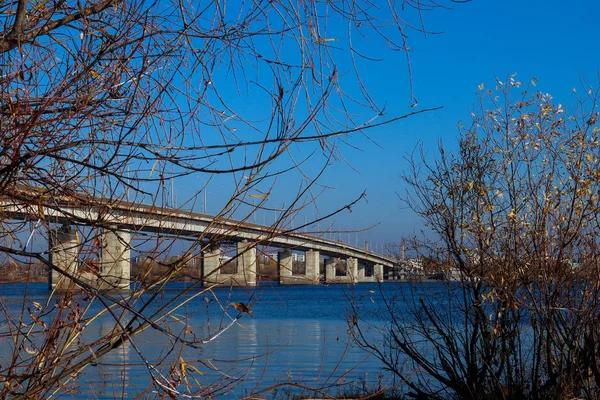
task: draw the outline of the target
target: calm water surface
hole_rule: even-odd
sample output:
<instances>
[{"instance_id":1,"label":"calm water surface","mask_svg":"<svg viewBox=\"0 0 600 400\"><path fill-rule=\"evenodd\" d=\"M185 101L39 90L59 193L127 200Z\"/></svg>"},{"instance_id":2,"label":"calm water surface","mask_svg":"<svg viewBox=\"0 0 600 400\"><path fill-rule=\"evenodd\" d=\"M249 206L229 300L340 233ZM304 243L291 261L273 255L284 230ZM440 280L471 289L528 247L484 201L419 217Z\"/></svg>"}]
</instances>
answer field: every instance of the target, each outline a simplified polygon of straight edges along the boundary
<instances>
[{"instance_id":1,"label":"calm water surface","mask_svg":"<svg viewBox=\"0 0 600 400\"><path fill-rule=\"evenodd\" d=\"M352 344L348 337L347 317L349 306L348 296L354 295L355 300L364 310L362 314L368 319L383 309L377 284L359 284L352 288L346 285L296 286L263 286L251 291L239 288L220 288L192 299L186 307L175 312L170 325L176 335L184 325L175 321L184 319L199 337L207 337L232 320L227 316L223 317L222 307L232 302L251 300L254 318L245 315L232 327L200 349L186 349L181 356L188 363L192 364L200 373L190 374L190 385L196 389L210 385L220 398L237 398L280 382L292 382L312 387L319 386L331 387L332 393L336 393L336 386L364 380L374 384L382 370L380 362ZM76 395L61 398L134 398L150 386L149 369L130 343L126 345L101 358L97 366L89 366L78 376L74 389ZM134 339L136 347L155 368L151 373L167 375L171 364L179 362L179 354L167 353L168 346L164 335L148 329ZM48 295L45 284L0 285L0 296L5 304L16 312L20 309L26 291L28 301L45 302ZM92 341L94 337L108 333L114 325L109 317L102 317L86 331L85 340ZM185 283L172 283L157 299L154 306L159 307L181 291ZM389 296L398 290L405 290L407 284L385 283L382 290ZM6 343L0 343L0 364L7 355ZM151 389L141 396L145 398L155 396ZM372 340L377 341L381 337L371 331ZM229 307L227 311L233 316L238 314ZM391 378L383 374L385 381ZM193 382L192 375L198 380Z\"/></svg>"}]
</instances>

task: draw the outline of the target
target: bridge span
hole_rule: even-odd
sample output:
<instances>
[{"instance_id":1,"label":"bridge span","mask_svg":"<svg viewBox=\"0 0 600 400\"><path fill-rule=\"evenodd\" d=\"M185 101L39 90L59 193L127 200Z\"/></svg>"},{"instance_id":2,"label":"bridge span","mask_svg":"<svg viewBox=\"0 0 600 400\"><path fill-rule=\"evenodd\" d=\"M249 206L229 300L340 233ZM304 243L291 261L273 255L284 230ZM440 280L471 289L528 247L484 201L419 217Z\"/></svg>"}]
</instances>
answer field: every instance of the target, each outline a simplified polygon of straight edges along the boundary
<instances>
[{"instance_id":1,"label":"bridge span","mask_svg":"<svg viewBox=\"0 0 600 400\"><path fill-rule=\"evenodd\" d=\"M50 288L65 286L71 282L69 278L92 283L100 288L128 289L130 284L131 258L131 234L146 232L196 239L202 251L201 260L202 277L204 286L217 285L256 286L257 281L257 246L279 247L278 258L279 283L284 284L317 284L323 279L329 283L352 283L382 281L384 267L393 267L395 260L370 251L332 240L288 230L187 211L137 203L93 198L86 198L79 201L72 199L59 201L46 199L42 202L9 200L0 202L0 213L17 220L36 220L41 218L61 226L51 230L49 237L49 252L52 271L49 275ZM78 257L81 246L74 231L69 228L74 225L102 227L102 248L100 271L94 276L78 272ZM220 241L228 241L237 243L237 271L230 274L223 274ZM305 251L305 275L292 275L292 250ZM346 260L346 276L335 276L335 265L341 259ZM326 256L324 278L320 273L320 256Z\"/></svg>"}]
</instances>

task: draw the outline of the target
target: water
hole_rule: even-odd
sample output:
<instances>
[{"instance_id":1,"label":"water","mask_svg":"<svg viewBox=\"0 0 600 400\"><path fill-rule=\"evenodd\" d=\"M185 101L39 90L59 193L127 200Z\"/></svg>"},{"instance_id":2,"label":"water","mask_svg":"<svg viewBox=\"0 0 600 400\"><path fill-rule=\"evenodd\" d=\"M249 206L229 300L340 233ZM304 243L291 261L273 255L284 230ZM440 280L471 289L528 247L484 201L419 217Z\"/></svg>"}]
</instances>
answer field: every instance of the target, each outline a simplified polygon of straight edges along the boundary
<instances>
[{"instance_id":1,"label":"water","mask_svg":"<svg viewBox=\"0 0 600 400\"><path fill-rule=\"evenodd\" d=\"M240 288L220 288L193 298L186 306L159 322L175 335L187 334L186 338L208 338L231 321L238 313L228 306L225 316L222 308L233 302L241 301L252 304L254 319L246 315L216 338L199 349L185 348L175 352L168 351L172 347L165 335L152 329L147 330L134 338L134 344L128 343L99 359L97 366L87 366L68 387L72 392L60 398L111 398L155 397L158 388L151 384L150 374L154 375L160 385L171 386L180 392L190 394L203 394L211 392L220 398L237 398L263 390L279 383L291 382L295 385L261 395L265 397L287 397L286 389L298 393L309 393L301 387L318 387L333 394L343 392L351 383L364 382L375 386L382 366L378 360L353 345L348 336L347 316L350 296L363 310L361 314L368 319L383 310L377 284L361 284L354 287L343 285L315 286L263 286L251 291ZM45 284L18 284L0 286L0 298L13 315L19 312L27 291L27 304L46 302L48 293ZM83 342L90 343L96 338L110 332L115 325L110 316L104 315L86 329ZM161 307L185 288L184 283L171 283L152 305L146 315ZM4 336L0 341L0 365L6 365L9 352L8 339ZM174 375L179 378L178 384L167 380L172 366L180 370L182 366L186 373ZM387 283L382 286L385 293L390 295L399 288L398 284ZM368 332L374 341L379 340L376 332ZM91 311L100 310L101 304L95 303ZM383 373L384 381L389 382L391 377ZM0 329L5 332L7 327L2 321Z\"/></svg>"}]
</instances>

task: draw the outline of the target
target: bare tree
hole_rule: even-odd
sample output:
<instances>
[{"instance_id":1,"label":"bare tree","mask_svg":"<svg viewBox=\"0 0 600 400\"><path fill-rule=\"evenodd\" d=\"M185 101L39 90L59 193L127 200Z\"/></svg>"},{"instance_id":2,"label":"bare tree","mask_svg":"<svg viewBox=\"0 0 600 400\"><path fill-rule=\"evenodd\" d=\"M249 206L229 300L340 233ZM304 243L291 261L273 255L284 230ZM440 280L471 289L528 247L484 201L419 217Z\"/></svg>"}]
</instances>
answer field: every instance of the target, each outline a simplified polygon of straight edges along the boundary
<instances>
[{"instance_id":1,"label":"bare tree","mask_svg":"<svg viewBox=\"0 0 600 400\"><path fill-rule=\"evenodd\" d=\"M438 398L596 398L599 390L598 304L598 240L600 229L598 223L599 165L598 90L585 86L572 109L560 104L547 94L522 89L522 83L512 76L504 82L497 81L495 89L480 88L480 100L470 127L461 129L458 151L449 154L441 145L438 157L433 161L423 153L411 159L412 167L405 177L411 188L406 199L433 233L429 239L420 241L423 251L436 256L442 266L456 272L458 282L417 287L386 303L389 321L382 331L383 347L367 342L362 334L366 327L357 313L351 321L358 343L374 352L407 387L412 396Z\"/></svg>"},{"instance_id":2,"label":"bare tree","mask_svg":"<svg viewBox=\"0 0 600 400\"><path fill-rule=\"evenodd\" d=\"M96 260L102 247L98 231L115 229L107 210L134 202L159 207L205 208L208 182L217 182L228 195L214 208L215 222L235 215L246 221L256 210L273 211L266 203L281 176L296 180L298 189L289 195L273 224L288 229L293 216L313 202L322 190L317 180L332 160L342 160L340 146L352 134L364 134L367 129L411 115L387 116L361 79L363 67L382 55L374 55L355 41L360 35L385 42L391 51L408 57L407 31L425 12L441 6L435 1L408 1L377 8L370 2L312 2L254 1L237 5L226 2L205 3L166 1L150 3L140 0L92 0L84 2L65 0L14 0L0 3L0 195L3 206L18 203L37 211L30 221L20 221L8 212L0 213L2 254L21 263L41 262L77 283L61 294L56 304L34 304L26 298L18 316L7 311L1 335L12 338L11 357L0 368L3 396L34 398L59 392L86 367L127 342L137 351L135 336L149 328L161 333L176 355L182 347L204 347L231 324L221 326L206 337L197 336L188 325L177 335L163 317L176 311L203 280L189 275L196 284L159 308L150 307L160 290L192 260L223 239L210 230L187 244L176 259L168 252L175 241L134 232L139 242L126 245L149 262L134 290L125 296L103 291L56 265L45 250L32 245L30 238L43 235L50 241L57 228L53 211L68 212L76 208L101 210L94 219L72 212L70 229L78 230L77 252L89 274L97 272ZM170 368L154 365L141 354L157 392L167 395L216 395L229 386L178 387L185 370L183 358ZM109 315L115 325L109 332L89 343L83 334L99 314ZM185 182L186 192L174 190L178 181ZM406 103L415 102L410 85ZM305 171L308 162L321 167Z\"/></svg>"}]
</instances>

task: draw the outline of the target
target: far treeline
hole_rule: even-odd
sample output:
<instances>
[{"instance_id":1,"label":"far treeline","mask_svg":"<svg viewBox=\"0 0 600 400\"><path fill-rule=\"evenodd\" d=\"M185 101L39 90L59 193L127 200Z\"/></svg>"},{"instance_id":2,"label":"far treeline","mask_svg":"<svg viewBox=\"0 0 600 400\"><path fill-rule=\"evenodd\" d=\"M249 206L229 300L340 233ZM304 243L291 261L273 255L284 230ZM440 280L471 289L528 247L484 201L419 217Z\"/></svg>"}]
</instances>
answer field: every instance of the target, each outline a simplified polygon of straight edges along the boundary
<instances>
[{"instance_id":1,"label":"far treeline","mask_svg":"<svg viewBox=\"0 0 600 400\"><path fill-rule=\"evenodd\" d=\"M0 282L6 283L11 282L48 282L49 267L44 262L24 263L12 260L0 264ZM180 263L180 257L173 256L164 260L154 259L150 257L137 257L131 260L131 278L133 282L149 283L154 281L172 268L173 264ZM193 258L179 268L171 281L197 281L201 276L201 258ZM259 257L257 273L262 281L277 281L277 261L270 257ZM98 271L100 267L98 260L88 260L81 263L81 271ZM234 272L236 265L235 259L222 267L223 274ZM300 269L301 265L295 265L296 270Z\"/></svg>"}]
</instances>

